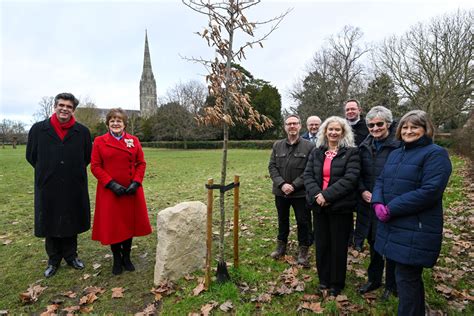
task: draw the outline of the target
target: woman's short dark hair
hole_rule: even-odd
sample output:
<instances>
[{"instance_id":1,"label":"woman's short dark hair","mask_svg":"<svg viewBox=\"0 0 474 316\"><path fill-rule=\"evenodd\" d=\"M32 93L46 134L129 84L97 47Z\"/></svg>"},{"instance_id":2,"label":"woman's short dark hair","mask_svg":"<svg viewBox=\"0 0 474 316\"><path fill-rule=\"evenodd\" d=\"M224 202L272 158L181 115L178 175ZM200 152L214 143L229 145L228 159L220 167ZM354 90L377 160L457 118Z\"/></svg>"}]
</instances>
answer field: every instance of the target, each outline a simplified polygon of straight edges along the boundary
<instances>
[{"instance_id":1,"label":"woman's short dark hair","mask_svg":"<svg viewBox=\"0 0 474 316\"><path fill-rule=\"evenodd\" d=\"M434 127L432 122L428 115L425 111L419 110L412 110L404 115L401 119L398 125L396 132L396 138L401 140L401 130L403 126L407 123L411 123L417 126L422 126L425 130L425 135L432 139L434 135Z\"/></svg>"},{"instance_id":2,"label":"woman's short dark hair","mask_svg":"<svg viewBox=\"0 0 474 316\"><path fill-rule=\"evenodd\" d=\"M113 108L111 109L110 109L106 116L106 125L108 126L111 119L115 117L122 119L126 128L127 125L128 117L125 111L121 108Z\"/></svg>"}]
</instances>

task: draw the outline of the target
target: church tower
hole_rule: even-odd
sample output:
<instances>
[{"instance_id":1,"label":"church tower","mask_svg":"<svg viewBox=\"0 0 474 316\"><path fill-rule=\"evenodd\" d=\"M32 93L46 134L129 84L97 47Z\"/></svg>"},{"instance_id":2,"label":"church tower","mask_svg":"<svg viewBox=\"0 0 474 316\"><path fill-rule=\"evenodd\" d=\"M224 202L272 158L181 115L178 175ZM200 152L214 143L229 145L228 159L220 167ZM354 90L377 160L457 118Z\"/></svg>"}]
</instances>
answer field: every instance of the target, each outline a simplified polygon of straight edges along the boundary
<instances>
[{"instance_id":1,"label":"church tower","mask_svg":"<svg viewBox=\"0 0 474 316\"><path fill-rule=\"evenodd\" d=\"M156 110L157 106L157 101L156 84L152 69L150 56L147 35L147 31L145 34L145 48L144 55L143 70L140 82L140 115L143 117L147 117L151 115Z\"/></svg>"}]
</instances>

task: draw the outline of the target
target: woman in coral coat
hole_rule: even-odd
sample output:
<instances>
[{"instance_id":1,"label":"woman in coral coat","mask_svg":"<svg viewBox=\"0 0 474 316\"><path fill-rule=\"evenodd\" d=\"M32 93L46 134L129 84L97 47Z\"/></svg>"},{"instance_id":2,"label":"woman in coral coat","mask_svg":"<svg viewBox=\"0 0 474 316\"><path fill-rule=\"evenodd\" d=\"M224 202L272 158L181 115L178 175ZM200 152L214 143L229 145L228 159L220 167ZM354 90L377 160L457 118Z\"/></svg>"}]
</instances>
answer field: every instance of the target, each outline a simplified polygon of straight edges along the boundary
<instances>
[{"instance_id":1,"label":"woman in coral coat","mask_svg":"<svg viewBox=\"0 0 474 316\"><path fill-rule=\"evenodd\" d=\"M106 245L110 245L113 255L113 263L112 274L117 275L122 273L123 269L134 272L135 268L130 259L132 240L133 236L143 236L151 233L151 229L142 185L146 164L141 146L137 138L125 132L127 121L127 116L124 110L117 108L109 111L106 117L106 122L109 132L96 138L93 145L91 163L91 171L98 180L92 238Z\"/></svg>"}]
</instances>

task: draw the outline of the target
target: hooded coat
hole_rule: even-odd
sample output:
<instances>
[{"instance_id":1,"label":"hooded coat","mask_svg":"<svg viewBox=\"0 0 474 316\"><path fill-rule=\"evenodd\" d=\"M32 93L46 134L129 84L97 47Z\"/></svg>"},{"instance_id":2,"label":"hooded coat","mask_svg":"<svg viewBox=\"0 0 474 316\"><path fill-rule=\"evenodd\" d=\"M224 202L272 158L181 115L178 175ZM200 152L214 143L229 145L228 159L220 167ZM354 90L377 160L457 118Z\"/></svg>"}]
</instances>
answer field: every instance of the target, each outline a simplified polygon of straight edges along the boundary
<instances>
[{"instance_id":1,"label":"hooded coat","mask_svg":"<svg viewBox=\"0 0 474 316\"><path fill-rule=\"evenodd\" d=\"M112 179L126 188L134 181L142 184L144 177L146 165L142 148L137 137L125 133L122 139L118 140L109 133L95 138L92 151L91 168L92 173L98 180L96 192L96 204L92 235L92 239L99 241L104 245L115 244L136 236L143 236L152 233L143 189L141 184L134 195L127 195L118 196L111 190L105 187Z\"/></svg>"},{"instance_id":2,"label":"hooded coat","mask_svg":"<svg viewBox=\"0 0 474 316\"><path fill-rule=\"evenodd\" d=\"M62 142L48 119L34 124L29 131L26 152L26 159L34 168L34 196L35 217L34 234L38 237L70 237L89 230L90 226L90 207L88 189L87 166L90 162L92 145L90 132L86 127L77 122L71 127Z\"/></svg>"}]
</instances>

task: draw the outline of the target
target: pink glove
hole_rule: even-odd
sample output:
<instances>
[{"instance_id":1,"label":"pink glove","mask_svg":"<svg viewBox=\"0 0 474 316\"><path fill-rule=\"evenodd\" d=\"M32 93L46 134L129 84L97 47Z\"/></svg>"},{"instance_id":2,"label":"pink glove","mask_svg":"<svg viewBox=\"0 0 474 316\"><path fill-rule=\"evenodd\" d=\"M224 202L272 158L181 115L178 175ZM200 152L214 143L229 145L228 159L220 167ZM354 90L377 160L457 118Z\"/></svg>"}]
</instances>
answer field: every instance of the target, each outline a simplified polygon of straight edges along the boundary
<instances>
[{"instance_id":1,"label":"pink glove","mask_svg":"<svg viewBox=\"0 0 474 316\"><path fill-rule=\"evenodd\" d=\"M380 203L376 203L373 207L377 217L381 222L387 222L390 218L390 213L388 207Z\"/></svg>"}]
</instances>

